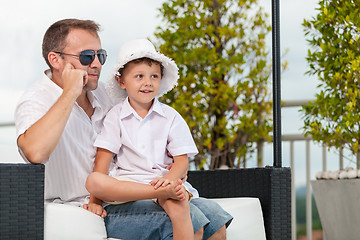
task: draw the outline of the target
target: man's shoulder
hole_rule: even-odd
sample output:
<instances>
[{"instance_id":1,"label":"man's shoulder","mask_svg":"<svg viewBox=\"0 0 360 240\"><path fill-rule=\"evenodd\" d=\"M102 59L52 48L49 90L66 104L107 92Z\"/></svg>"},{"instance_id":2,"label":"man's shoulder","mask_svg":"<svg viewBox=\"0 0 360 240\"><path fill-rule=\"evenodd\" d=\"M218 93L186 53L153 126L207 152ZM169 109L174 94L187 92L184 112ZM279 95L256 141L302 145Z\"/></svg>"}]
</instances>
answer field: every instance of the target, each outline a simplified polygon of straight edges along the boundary
<instances>
[{"instance_id":1,"label":"man's shoulder","mask_svg":"<svg viewBox=\"0 0 360 240\"><path fill-rule=\"evenodd\" d=\"M123 108L124 105L122 101L121 103L118 103L111 108L111 111L116 112L114 111L118 112L121 112Z\"/></svg>"},{"instance_id":2,"label":"man's shoulder","mask_svg":"<svg viewBox=\"0 0 360 240\"><path fill-rule=\"evenodd\" d=\"M110 98L109 97L106 91L103 83L102 82L98 82L98 85L96 89L91 92L96 96L96 97L98 101L99 101L103 108L104 107L105 107L109 109L114 105Z\"/></svg>"},{"instance_id":3,"label":"man's shoulder","mask_svg":"<svg viewBox=\"0 0 360 240\"><path fill-rule=\"evenodd\" d=\"M43 78L31 84L29 88L27 88L19 100L19 104L21 102L27 101L36 102L42 102L45 104L50 103L61 95L62 89L52 82L50 79Z\"/></svg>"}]
</instances>

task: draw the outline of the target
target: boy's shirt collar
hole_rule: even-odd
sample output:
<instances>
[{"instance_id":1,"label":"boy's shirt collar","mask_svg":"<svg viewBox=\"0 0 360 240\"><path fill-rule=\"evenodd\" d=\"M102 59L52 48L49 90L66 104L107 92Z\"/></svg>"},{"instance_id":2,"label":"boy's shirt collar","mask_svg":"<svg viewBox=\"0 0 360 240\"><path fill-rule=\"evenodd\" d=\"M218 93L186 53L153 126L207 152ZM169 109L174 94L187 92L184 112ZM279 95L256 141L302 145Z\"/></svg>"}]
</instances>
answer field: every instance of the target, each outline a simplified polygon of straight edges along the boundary
<instances>
[{"instance_id":1,"label":"boy's shirt collar","mask_svg":"<svg viewBox=\"0 0 360 240\"><path fill-rule=\"evenodd\" d=\"M127 117L132 114L138 119L141 121L142 120L143 120L137 113L130 104L129 101L128 97L127 97L122 104L120 116L120 119L123 119ZM145 117L144 119L145 119L153 112L154 112L166 118L166 116L162 108L160 103L156 97L148 113Z\"/></svg>"}]
</instances>

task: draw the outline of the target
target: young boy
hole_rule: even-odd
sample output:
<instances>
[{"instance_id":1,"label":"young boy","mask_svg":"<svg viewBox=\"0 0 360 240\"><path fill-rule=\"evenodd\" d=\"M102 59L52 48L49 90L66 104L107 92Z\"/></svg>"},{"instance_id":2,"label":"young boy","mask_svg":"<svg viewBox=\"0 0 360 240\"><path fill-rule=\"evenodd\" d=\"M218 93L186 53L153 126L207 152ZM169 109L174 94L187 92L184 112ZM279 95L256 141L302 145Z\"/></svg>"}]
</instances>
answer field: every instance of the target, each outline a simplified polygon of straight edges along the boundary
<instances>
[{"instance_id":1,"label":"young boy","mask_svg":"<svg viewBox=\"0 0 360 240\"><path fill-rule=\"evenodd\" d=\"M132 201L142 199L157 198L158 202L168 214L173 225L173 231L174 239L192 239L194 235L194 229L191 221L189 201L191 197L198 198L198 192L187 182L183 183L187 190L182 185L181 179L185 176L188 168L188 156L194 156L198 152L186 122L173 108L159 102L157 98L173 88L176 84L178 79L178 69L174 61L156 51L153 45L147 40L138 38L123 45L119 52L118 62L108 85L109 94L118 104L105 117L103 130L94 143L98 150L95 162L94 173L89 176L87 183L87 188L91 194L90 203L100 204L99 199L106 201ZM232 217L218 206L210 203L212 209L207 210L212 213L203 214L211 221L215 220L216 224L208 234L210 236L221 228L225 229L225 224L229 224ZM109 176L121 177L144 185L129 182L120 181L95 172L107 174L110 168ZM219 211L221 216L220 222L210 217L219 217ZM117 154L116 160L112 162L113 154ZM208 222L204 221L200 227L206 226ZM202 202L212 202L203 198ZM171 154L172 158L168 157L167 152ZM96 207L92 211L96 213ZM217 208L218 212L212 212ZM171 165L170 170L166 169Z\"/></svg>"}]
</instances>

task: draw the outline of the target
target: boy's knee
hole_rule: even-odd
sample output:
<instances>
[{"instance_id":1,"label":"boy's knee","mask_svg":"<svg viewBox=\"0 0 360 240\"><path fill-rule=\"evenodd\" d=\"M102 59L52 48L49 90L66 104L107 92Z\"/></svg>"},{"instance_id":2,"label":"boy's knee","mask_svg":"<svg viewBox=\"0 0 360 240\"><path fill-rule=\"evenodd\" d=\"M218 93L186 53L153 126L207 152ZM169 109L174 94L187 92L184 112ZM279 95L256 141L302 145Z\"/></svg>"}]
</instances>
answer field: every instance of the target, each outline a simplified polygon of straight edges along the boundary
<instances>
[{"instance_id":1,"label":"boy's knee","mask_svg":"<svg viewBox=\"0 0 360 240\"><path fill-rule=\"evenodd\" d=\"M99 178L101 173L94 172L88 175L85 185L85 186L89 193L94 194L94 192L95 190L102 186L99 186L101 181L99 181Z\"/></svg>"}]
</instances>

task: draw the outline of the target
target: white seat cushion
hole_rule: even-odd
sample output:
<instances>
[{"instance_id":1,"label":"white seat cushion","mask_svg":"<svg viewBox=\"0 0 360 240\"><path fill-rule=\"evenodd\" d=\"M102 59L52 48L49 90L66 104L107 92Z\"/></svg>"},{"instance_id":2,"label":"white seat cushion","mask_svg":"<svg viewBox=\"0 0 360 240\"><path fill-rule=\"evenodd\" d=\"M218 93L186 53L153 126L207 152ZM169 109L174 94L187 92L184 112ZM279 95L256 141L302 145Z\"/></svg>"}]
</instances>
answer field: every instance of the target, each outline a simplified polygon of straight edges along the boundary
<instances>
[{"instance_id":1,"label":"white seat cushion","mask_svg":"<svg viewBox=\"0 0 360 240\"><path fill-rule=\"evenodd\" d=\"M79 207L69 205L49 203L50 204L45 204L45 240L106 240L106 231L103 219L100 217L90 212ZM217 202L227 211L231 214L234 218L227 230L227 240L264 240L266 239L262 212L260 203L257 198L224 198L222 199L212 199Z\"/></svg>"},{"instance_id":2,"label":"white seat cushion","mask_svg":"<svg viewBox=\"0 0 360 240\"><path fill-rule=\"evenodd\" d=\"M49 203L45 205L45 209L44 240L106 240L107 238L105 226L103 218L92 213L80 207L70 205L66 204L61 204Z\"/></svg>"},{"instance_id":3,"label":"white seat cushion","mask_svg":"<svg viewBox=\"0 0 360 240\"><path fill-rule=\"evenodd\" d=\"M225 210L231 214L234 218L232 222L227 229L227 240L265 240L266 238L263 217L260 202L258 198L245 198L231 198L213 199Z\"/></svg>"}]
</instances>

